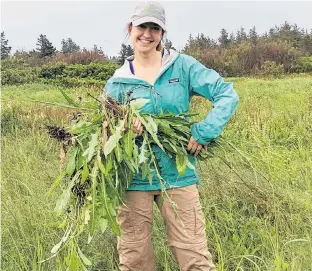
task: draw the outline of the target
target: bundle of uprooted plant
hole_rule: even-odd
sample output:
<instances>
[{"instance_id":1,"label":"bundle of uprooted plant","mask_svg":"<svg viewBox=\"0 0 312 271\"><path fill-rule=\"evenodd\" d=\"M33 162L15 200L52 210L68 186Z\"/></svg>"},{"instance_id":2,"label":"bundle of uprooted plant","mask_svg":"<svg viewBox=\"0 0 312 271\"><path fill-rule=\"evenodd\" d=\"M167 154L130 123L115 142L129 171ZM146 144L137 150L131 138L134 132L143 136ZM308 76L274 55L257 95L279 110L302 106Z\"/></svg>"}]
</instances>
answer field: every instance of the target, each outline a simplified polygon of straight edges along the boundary
<instances>
[{"instance_id":1,"label":"bundle of uprooted plant","mask_svg":"<svg viewBox=\"0 0 312 271\"><path fill-rule=\"evenodd\" d=\"M116 221L116 212L123 199L123 195L135 174L141 174L150 184L157 177L166 195L164 181L159 172L158 164L152 149L153 145L157 145L167 155L175 158L179 174L183 175L187 167L194 168L188 158L188 153L186 149L191 133L190 127L192 123L187 120L191 115L183 114L174 116L169 114L159 115L141 114L140 110L148 100L141 99L133 100L125 104L121 104L106 95L98 99L91 96L94 102L85 107L74 102L68 95L61 91L69 104L65 107L76 109L80 113L75 113L68 128L57 127L51 125L47 127L50 136L60 141L61 147L60 155L62 168L62 173L57 177L48 194L52 192L56 187L61 187L62 193L57 200L54 212L58 215L64 216L63 227L65 231L64 235L58 244L52 248L52 257L64 248L68 247L68 254L65 260L70 268L72 262L84 268L91 263L82 253L78 245L78 237L83 233L88 233L88 243L90 243L96 231L100 229L103 233L109 227L114 234L119 235L119 227ZM133 117L139 118L143 126L143 132L141 136L137 136L133 131ZM197 157L201 159L207 158L212 152L202 150ZM171 202L174 209L174 203Z\"/></svg>"}]
</instances>

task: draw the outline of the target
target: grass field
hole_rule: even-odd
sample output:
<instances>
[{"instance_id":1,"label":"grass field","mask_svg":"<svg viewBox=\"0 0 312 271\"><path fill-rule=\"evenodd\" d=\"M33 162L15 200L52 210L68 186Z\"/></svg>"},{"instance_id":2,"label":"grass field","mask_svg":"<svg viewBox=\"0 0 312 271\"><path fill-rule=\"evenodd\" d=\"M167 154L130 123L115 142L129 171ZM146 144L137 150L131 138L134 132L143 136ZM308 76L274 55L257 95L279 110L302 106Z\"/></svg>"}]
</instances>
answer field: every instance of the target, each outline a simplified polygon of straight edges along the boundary
<instances>
[{"instance_id":1,"label":"grass field","mask_svg":"<svg viewBox=\"0 0 312 271\"><path fill-rule=\"evenodd\" d=\"M240 102L237 112L225 130L223 138L232 143L235 148L217 151L225 160L216 157L199 165L201 201L206 219L206 229L209 248L219 271L290 271L312 271L312 75L274 79L233 78L234 85L240 97ZM1 129L2 135L1 145L2 201L2 244L1 269L7 271L30 270L46 271L67 270L62 260L62 254L45 262L37 263L51 257L50 250L59 241L64 231L59 226L62 221L52 215L58 191L48 198L46 193L60 171L59 158L59 145L47 135L44 124L66 125L73 111L27 102L30 98L43 101L64 102L58 87L36 84L28 85L2 87L2 98ZM116 250L116 238L108 231L103 235L99 233L89 246L81 244L84 253L93 263L91 270L115 270L118 257ZM158 270L179 270L166 244L165 230L157 208L155 208L153 240ZM199 113L198 119L204 117L210 105L201 98L195 98L192 103L195 112ZM74 97L85 97L88 89L79 88L65 90Z\"/></svg>"}]
</instances>

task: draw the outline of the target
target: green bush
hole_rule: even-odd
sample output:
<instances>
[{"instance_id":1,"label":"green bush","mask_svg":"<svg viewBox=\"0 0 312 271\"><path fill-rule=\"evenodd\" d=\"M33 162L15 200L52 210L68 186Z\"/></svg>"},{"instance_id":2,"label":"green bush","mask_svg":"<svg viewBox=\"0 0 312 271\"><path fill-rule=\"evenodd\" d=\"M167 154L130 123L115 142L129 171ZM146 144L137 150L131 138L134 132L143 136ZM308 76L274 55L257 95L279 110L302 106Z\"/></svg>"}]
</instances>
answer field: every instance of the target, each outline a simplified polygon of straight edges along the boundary
<instances>
[{"instance_id":1,"label":"green bush","mask_svg":"<svg viewBox=\"0 0 312 271\"><path fill-rule=\"evenodd\" d=\"M298 72L312 72L312 56L308 56L310 57L300 57L298 60L296 67Z\"/></svg>"},{"instance_id":2,"label":"green bush","mask_svg":"<svg viewBox=\"0 0 312 271\"><path fill-rule=\"evenodd\" d=\"M68 65L62 62L59 62L53 65L47 65L43 67L40 73L40 77L44 79L53 80L57 79L55 82L63 83L76 86L77 82L82 82L83 85L87 82L91 84L97 84L100 82L106 81L114 74L115 70L119 67L117 64L113 64L109 63L110 64L91 63L87 65L77 64L72 65ZM84 80L70 80L68 79L86 79Z\"/></svg>"},{"instance_id":3,"label":"green bush","mask_svg":"<svg viewBox=\"0 0 312 271\"><path fill-rule=\"evenodd\" d=\"M296 69L296 64L299 57L302 56L302 52L292 47L290 43L286 41L259 40L256 45L251 43L250 41L246 41L238 43L234 43L226 48L220 48L216 47L199 49L194 45L194 48L190 47L184 52L196 58L206 66L216 70L223 76L228 77L259 74L259 70L268 69L272 69L279 74L278 67L282 65L285 73L293 73ZM274 69L271 63L275 62L277 65ZM266 64L263 64L267 61L270 61Z\"/></svg>"},{"instance_id":4,"label":"green bush","mask_svg":"<svg viewBox=\"0 0 312 271\"><path fill-rule=\"evenodd\" d=\"M106 81L96 80L98 79L80 78L72 78L62 77L64 78L58 77L60 78L52 79L45 79L43 78L39 81L46 84L52 84L62 86L67 88L80 87L82 86L87 87L95 87L101 89L103 88L106 83Z\"/></svg>"},{"instance_id":5,"label":"green bush","mask_svg":"<svg viewBox=\"0 0 312 271\"><path fill-rule=\"evenodd\" d=\"M282 64L277 64L276 62L272 61L265 61L262 65L260 69L256 71L256 74L261 76L274 77L278 77L284 74L284 65Z\"/></svg>"},{"instance_id":6,"label":"green bush","mask_svg":"<svg viewBox=\"0 0 312 271\"><path fill-rule=\"evenodd\" d=\"M47 79L53 79L59 76L62 76L63 70L66 68L67 64L62 62L58 62L53 65L44 65L41 70L40 73L39 77Z\"/></svg>"},{"instance_id":7,"label":"green bush","mask_svg":"<svg viewBox=\"0 0 312 271\"><path fill-rule=\"evenodd\" d=\"M30 83L38 81L39 69L40 68L35 67L31 67L24 59L16 57L11 57L7 59L6 59L1 62L1 85L18 85L26 83Z\"/></svg>"},{"instance_id":8,"label":"green bush","mask_svg":"<svg viewBox=\"0 0 312 271\"><path fill-rule=\"evenodd\" d=\"M13 68L2 70L1 75L1 85L17 85L36 82L38 81L38 77L39 71L37 68L26 67L22 68Z\"/></svg>"},{"instance_id":9,"label":"green bush","mask_svg":"<svg viewBox=\"0 0 312 271\"><path fill-rule=\"evenodd\" d=\"M86 78L98 80L107 80L113 75L115 71L119 66L115 64L105 64L95 63L91 63L87 65L78 64L74 65L68 65L63 71L62 77L73 78Z\"/></svg>"}]
</instances>

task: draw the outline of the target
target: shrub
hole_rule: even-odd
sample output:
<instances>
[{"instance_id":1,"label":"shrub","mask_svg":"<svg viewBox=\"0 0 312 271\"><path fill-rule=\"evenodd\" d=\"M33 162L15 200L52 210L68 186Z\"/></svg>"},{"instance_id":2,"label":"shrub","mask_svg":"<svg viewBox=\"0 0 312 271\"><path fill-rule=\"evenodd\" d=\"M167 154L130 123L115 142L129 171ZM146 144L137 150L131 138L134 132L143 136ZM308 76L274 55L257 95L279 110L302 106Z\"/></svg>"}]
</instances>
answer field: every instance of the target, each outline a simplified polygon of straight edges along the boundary
<instances>
[{"instance_id":1,"label":"shrub","mask_svg":"<svg viewBox=\"0 0 312 271\"><path fill-rule=\"evenodd\" d=\"M258 41L256 45L251 43L250 41L245 41L238 43L234 43L228 47L224 48L206 48L201 50L196 47L189 47L185 53L192 55L206 66L216 70L223 76L228 76L232 77L235 76L250 75L259 73L259 70L263 70L268 64L263 64L267 61L273 62L278 65L282 65L284 69L284 72L290 73L296 71L296 64L300 56L302 56L302 52L293 47L289 42L278 40L280 41L265 40L264 39Z\"/></svg>"},{"instance_id":2,"label":"shrub","mask_svg":"<svg viewBox=\"0 0 312 271\"><path fill-rule=\"evenodd\" d=\"M63 62L70 65L73 64L82 64L86 65L92 63L100 63L104 64L109 62L108 61L107 57L100 53L95 51L90 51L85 50L66 54L62 53L60 53L56 54L56 55L51 63L62 62Z\"/></svg>"},{"instance_id":3,"label":"shrub","mask_svg":"<svg viewBox=\"0 0 312 271\"><path fill-rule=\"evenodd\" d=\"M36 68L29 67L19 68L14 68L6 69L1 72L1 85L18 85L28 83L37 82L38 80L39 70Z\"/></svg>"},{"instance_id":4,"label":"shrub","mask_svg":"<svg viewBox=\"0 0 312 271\"><path fill-rule=\"evenodd\" d=\"M259 70L256 71L256 74L261 76L274 77L278 77L284 74L284 68L283 64L277 64L276 62L272 61L265 61Z\"/></svg>"},{"instance_id":5,"label":"shrub","mask_svg":"<svg viewBox=\"0 0 312 271\"><path fill-rule=\"evenodd\" d=\"M43 67L40 73L40 77L46 79L58 79L62 78L79 79L86 79L91 80L102 81L106 81L114 74L115 70L119 67L117 64L113 64L109 63L110 64L91 63L87 65L78 64L72 65L68 65L62 62L59 62L54 65L49 65Z\"/></svg>"},{"instance_id":6,"label":"shrub","mask_svg":"<svg viewBox=\"0 0 312 271\"><path fill-rule=\"evenodd\" d=\"M310 57L301 57L299 58L296 66L296 70L299 72L312 72L312 56L308 56Z\"/></svg>"},{"instance_id":7,"label":"shrub","mask_svg":"<svg viewBox=\"0 0 312 271\"><path fill-rule=\"evenodd\" d=\"M51 79L41 79L40 82L47 84L52 84L62 86L66 88L81 87L93 87L97 89L103 89L103 88L106 83L106 81L96 80L97 79L81 78L70 78L62 77L64 78L59 77L61 78Z\"/></svg>"},{"instance_id":8,"label":"shrub","mask_svg":"<svg viewBox=\"0 0 312 271\"><path fill-rule=\"evenodd\" d=\"M58 62L53 65L49 64L48 65L44 65L41 70L40 73L39 77L45 78L48 79L53 79L57 77L62 75L63 71L67 65L67 64L62 62Z\"/></svg>"}]
</instances>

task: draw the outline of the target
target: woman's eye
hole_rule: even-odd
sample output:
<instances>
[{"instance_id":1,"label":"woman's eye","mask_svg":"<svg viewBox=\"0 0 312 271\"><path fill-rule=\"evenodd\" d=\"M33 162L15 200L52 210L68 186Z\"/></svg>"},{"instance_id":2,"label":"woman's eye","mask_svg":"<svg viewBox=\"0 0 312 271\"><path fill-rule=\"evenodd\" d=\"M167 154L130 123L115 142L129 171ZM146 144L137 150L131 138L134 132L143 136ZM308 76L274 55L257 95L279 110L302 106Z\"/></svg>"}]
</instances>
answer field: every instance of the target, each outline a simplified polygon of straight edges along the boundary
<instances>
[{"instance_id":1,"label":"woman's eye","mask_svg":"<svg viewBox=\"0 0 312 271\"><path fill-rule=\"evenodd\" d=\"M139 27L143 29L146 29L146 25L142 24L137 27Z\"/></svg>"},{"instance_id":2,"label":"woman's eye","mask_svg":"<svg viewBox=\"0 0 312 271\"><path fill-rule=\"evenodd\" d=\"M153 28L152 26L152 30L157 31L161 30L160 29L158 26L154 26Z\"/></svg>"}]
</instances>

